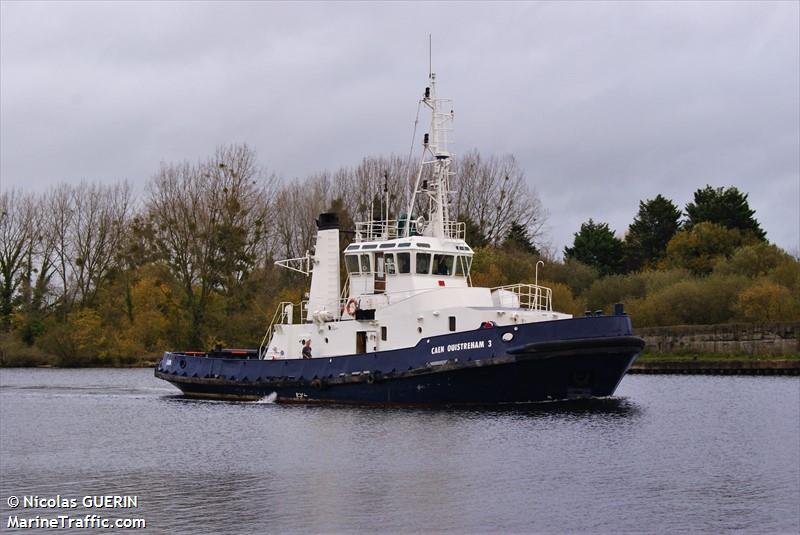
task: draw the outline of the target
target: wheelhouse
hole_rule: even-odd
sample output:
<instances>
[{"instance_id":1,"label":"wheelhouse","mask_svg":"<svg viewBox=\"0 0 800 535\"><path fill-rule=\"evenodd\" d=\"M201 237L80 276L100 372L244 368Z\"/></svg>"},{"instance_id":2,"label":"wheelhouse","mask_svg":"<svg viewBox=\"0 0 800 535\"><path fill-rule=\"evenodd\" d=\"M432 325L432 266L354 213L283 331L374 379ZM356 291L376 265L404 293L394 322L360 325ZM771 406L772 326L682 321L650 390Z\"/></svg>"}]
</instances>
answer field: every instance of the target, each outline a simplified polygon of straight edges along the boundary
<instances>
[{"instance_id":1,"label":"wheelhouse","mask_svg":"<svg viewBox=\"0 0 800 535\"><path fill-rule=\"evenodd\" d=\"M346 248L344 255L350 286L350 295L373 293L385 293L402 292L442 287L468 287L473 252L464 241L444 241L434 238L410 237L378 242L364 242L352 244Z\"/></svg>"}]
</instances>

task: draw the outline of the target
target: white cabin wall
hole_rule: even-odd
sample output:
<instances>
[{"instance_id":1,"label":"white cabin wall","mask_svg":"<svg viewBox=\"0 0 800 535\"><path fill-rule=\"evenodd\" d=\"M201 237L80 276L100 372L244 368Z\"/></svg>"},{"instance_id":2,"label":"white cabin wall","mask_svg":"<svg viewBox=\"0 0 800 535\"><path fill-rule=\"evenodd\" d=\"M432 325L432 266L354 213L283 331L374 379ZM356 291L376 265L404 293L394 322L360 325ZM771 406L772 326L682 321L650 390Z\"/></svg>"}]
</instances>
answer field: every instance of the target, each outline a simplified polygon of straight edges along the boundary
<instances>
[{"instance_id":1,"label":"white cabin wall","mask_svg":"<svg viewBox=\"0 0 800 535\"><path fill-rule=\"evenodd\" d=\"M498 307L493 304L490 290L486 288L448 288L444 287L422 292L401 301L377 307L374 320L359 321L351 319L276 326L276 330L265 354L265 358L301 358L302 345L299 340L312 339L312 357L317 358L354 354L356 350L356 332L361 331L376 332L375 346L377 351L387 351L415 346L421 339L451 333L449 326L449 316L456 316L456 332L472 331L479 328L483 322L492 321L501 326L553 320L571 317L570 315L544 311ZM387 326L387 340L381 340L382 326ZM372 342L368 341L367 353L372 352Z\"/></svg>"}]
</instances>

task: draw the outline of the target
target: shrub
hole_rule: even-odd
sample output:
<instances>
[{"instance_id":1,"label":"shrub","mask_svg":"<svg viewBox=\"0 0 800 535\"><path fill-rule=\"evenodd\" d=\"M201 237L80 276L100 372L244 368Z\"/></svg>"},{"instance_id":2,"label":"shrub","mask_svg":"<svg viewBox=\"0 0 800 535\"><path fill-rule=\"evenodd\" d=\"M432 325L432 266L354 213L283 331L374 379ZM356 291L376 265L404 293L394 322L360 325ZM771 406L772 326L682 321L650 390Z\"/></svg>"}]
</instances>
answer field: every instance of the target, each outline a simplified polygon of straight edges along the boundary
<instances>
[{"instance_id":1,"label":"shrub","mask_svg":"<svg viewBox=\"0 0 800 535\"><path fill-rule=\"evenodd\" d=\"M713 272L723 275L744 275L753 278L764 275L786 260L791 260L788 254L776 246L765 242L760 242L738 248L729 258L721 258L717 260Z\"/></svg>"},{"instance_id":2,"label":"shrub","mask_svg":"<svg viewBox=\"0 0 800 535\"><path fill-rule=\"evenodd\" d=\"M789 289L766 279L762 279L740 293L736 305L737 315L739 319L752 322L777 321L786 321L800 319L800 309L797 295L793 296Z\"/></svg>"},{"instance_id":3,"label":"shrub","mask_svg":"<svg viewBox=\"0 0 800 535\"><path fill-rule=\"evenodd\" d=\"M578 316L582 315L585 308L582 302L574 297L570 289L567 285L560 283L556 283L542 282L541 285L548 286L552 289L553 311L561 312Z\"/></svg>"},{"instance_id":4,"label":"shrub","mask_svg":"<svg viewBox=\"0 0 800 535\"><path fill-rule=\"evenodd\" d=\"M729 229L713 223L704 222L698 224L691 229L677 232L667 245L667 254L664 262L667 267L686 268L695 274L702 275L711 273L716 263L722 258L729 258L737 248L744 243L751 243L755 238L751 236L745 236L737 229Z\"/></svg>"},{"instance_id":5,"label":"shrub","mask_svg":"<svg viewBox=\"0 0 800 535\"><path fill-rule=\"evenodd\" d=\"M735 276L715 276L705 278L682 281L650 294L644 298L633 300L628 303L628 309L637 326L653 326L691 324L710 324L727 322L735 316L738 295L747 284L747 278Z\"/></svg>"},{"instance_id":6,"label":"shrub","mask_svg":"<svg viewBox=\"0 0 800 535\"><path fill-rule=\"evenodd\" d=\"M800 294L800 262L790 257L786 257L781 262L768 272L767 277L770 280L789 289L797 295Z\"/></svg>"},{"instance_id":7,"label":"shrub","mask_svg":"<svg viewBox=\"0 0 800 535\"><path fill-rule=\"evenodd\" d=\"M0 332L0 367L33 366L40 366L53 364L54 360L51 355L47 354L38 347L29 345L12 333L6 333Z\"/></svg>"},{"instance_id":8,"label":"shrub","mask_svg":"<svg viewBox=\"0 0 800 535\"><path fill-rule=\"evenodd\" d=\"M612 275L596 280L584 295L588 306L591 310L604 309L615 303L625 301L632 299L644 297L646 293L646 283L643 277L634 274L632 275Z\"/></svg>"},{"instance_id":9,"label":"shrub","mask_svg":"<svg viewBox=\"0 0 800 535\"><path fill-rule=\"evenodd\" d=\"M569 259L562 263L560 262L546 263L540 270L540 275L544 274L548 280L567 285L575 297L585 292L599 276L597 271L593 268L575 260Z\"/></svg>"},{"instance_id":10,"label":"shrub","mask_svg":"<svg viewBox=\"0 0 800 535\"><path fill-rule=\"evenodd\" d=\"M639 275L644 281L647 295L649 294L683 281L692 280L694 277L691 272L683 268L672 268L674 269L656 270L648 270L640 273Z\"/></svg>"}]
</instances>

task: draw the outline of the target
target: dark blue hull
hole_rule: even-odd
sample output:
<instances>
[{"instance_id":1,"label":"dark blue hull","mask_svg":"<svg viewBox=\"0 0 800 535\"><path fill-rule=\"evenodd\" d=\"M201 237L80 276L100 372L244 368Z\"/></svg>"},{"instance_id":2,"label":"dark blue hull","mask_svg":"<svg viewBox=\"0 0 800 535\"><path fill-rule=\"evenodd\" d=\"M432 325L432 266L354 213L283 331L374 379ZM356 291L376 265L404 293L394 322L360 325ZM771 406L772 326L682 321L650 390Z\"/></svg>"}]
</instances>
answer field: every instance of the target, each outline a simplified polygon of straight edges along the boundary
<instances>
[{"instance_id":1,"label":"dark blue hull","mask_svg":"<svg viewBox=\"0 0 800 535\"><path fill-rule=\"evenodd\" d=\"M255 358L225 358L211 354L166 353L155 370L156 376L172 383L190 397L251 400L275 394L277 402L313 402L391 404L460 404L509 403L610 396L643 347L643 340L632 335L629 317L615 316L587 317L513 326L493 327L423 339L414 347L399 350L305 360L259 360Z\"/></svg>"}]
</instances>

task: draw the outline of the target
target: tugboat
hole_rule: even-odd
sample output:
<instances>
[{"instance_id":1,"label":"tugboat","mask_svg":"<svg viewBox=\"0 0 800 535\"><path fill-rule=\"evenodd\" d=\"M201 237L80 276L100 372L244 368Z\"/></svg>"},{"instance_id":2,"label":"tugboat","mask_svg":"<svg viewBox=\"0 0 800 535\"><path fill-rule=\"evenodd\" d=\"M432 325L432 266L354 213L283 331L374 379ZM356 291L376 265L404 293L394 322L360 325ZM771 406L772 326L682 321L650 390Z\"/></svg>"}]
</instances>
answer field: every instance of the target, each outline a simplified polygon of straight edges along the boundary
<instances>
[{"instance_id":1,"label":"tugboat","mask_svg":"<svg viewBox=\"0 0 800 535\"><path fill-rule=\"evenodd\" d=\"M220 349L204 352L166 352L156 367L155 376L174 384L188 397L240 400L271 399L276 402L441 405L515 403L610 396L645 345L643 340L632 335L631 321L619 303L611 316L598 312L579 317L553 311L551 288L523 283L495 288L473 287L469 278L473 252L465 240L465 224L450 219L448 202L452 159L446 138L454 115L443 110L445 101L436 97L436 77L432 72L421 102L431 111L430 133L424 135L423 152L406 215L390 220L388 210L377 220L356 223L354 241L342 251L348 279L340 290L339 222L335 213L320 214L314 253L275 264L312 276L308 299L299 303L281 302L258 349Z\"/></svg>"}]
</instances>

